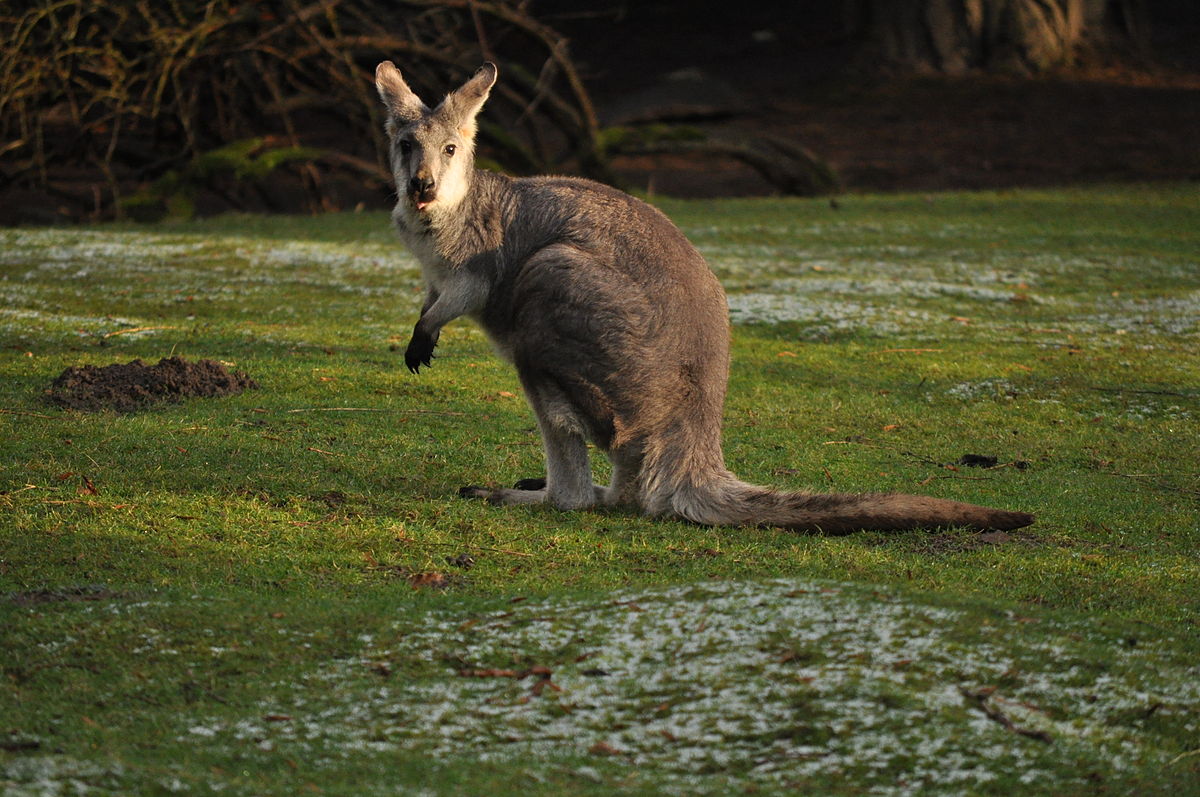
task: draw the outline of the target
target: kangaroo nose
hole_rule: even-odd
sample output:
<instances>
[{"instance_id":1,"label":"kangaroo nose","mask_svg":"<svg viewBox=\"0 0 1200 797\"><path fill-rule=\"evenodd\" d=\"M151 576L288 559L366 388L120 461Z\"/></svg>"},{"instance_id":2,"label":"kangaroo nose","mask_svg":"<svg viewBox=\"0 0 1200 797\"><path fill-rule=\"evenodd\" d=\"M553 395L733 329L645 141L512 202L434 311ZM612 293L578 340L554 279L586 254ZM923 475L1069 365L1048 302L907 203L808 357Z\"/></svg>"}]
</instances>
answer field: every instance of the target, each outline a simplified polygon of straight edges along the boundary
<instances>
[{"instance_id":1,"label":"kangaroo nose","mask_svg":"<svg viewBox=\"0 0 1200 797\"><path fill-rule=\"evenodd\" d=\"M433 189L434 185L434 180L417 176L410 180L409 188L411 193L426 193Z\"/></svg>"}]
</instances>

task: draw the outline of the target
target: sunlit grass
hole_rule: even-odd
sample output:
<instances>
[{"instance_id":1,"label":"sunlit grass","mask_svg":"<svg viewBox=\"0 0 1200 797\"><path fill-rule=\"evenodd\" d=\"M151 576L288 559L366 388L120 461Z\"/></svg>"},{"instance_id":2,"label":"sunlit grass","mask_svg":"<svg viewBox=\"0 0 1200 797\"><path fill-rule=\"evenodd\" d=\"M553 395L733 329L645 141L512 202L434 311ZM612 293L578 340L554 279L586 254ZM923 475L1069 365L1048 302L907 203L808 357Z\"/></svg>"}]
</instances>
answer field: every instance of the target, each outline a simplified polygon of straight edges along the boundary
<instances>
[{"instance_id":1,"label":"sunlit grass","mask_svg":"<svg viewBox=\"0 0 1200 797\"><path fill-rule=\"evenodd\" d=\"M1034 527L993 537L952 530L823 538L762 529L711 529L610 511L568 513L461 501L459 485L509 482L543 472L538 439L515 377L467 322L445 330L434 367L414 378L400 360L419 302L419 271L377 214L305 218L227 217L170 226L0 230L0 785L15 794L52 794L75 782L103 791L189 791L387 793L424 786L436 793L701 792L743 788L859 792L867 788L1082 793L1103 782L1113 789L1168 789L1198 777L1196 672L1200 526L1200 200L1191 186L844 199L838 211L819 201L765 200L664 203L726 284L736 326L725 441L729 466L746 480L791 488L910 491L1037 513ZM703 705L687 690L659 699L632 662L650 654L619 636L630 615L611 601L647 601L646 640L722 601L727 649L697 652L690 691L763 684L763 718L791 707L802 726L734 713L711 740L698 708L692 737L625 738L665 700ZM251 374L261 387L234 397L160 405L132 415L59 411L41 398L65 367L171 356L219 359ZM818 670L833 659L865 692L832 684L820 707L806 685L773 693L790 637L810 633L810 615L787 615L783 593L823 595L836 588L848 636L820 637L798 654ZM874 664L851 651L878 631L872 600L896 610L898 627L925 651L902 684L871 680ZM845 755L873 736L841 718L863 699L876 702L878 734L907 739L902 717L917 716L925 746L910 756ZM570 743L541 733L540 711L564 719L601 684L610 684L611 734L585 722ZM424 718L405 696L430 692L461 708L460 737L424 742ZM509 668L549 667L562 690L529 695L535 679L463 679L460 668ZM510 611L530 630L477 637L505 655L481 654L462 625ZM961 692L996 687L994 706L1020 728L1046 730L1053 743L1008 729ZM966 733L996 756L963 762L937 741ZM537 634L539 615L592 635L554 647ZM916 633L913 617L952 616L953 633ZM966 454L993 456L1002 467L985 470L953 464ZM476 707L513 705L513 714L471 724ZM578 674L590 665L615 673L625 655L630 670L613 681ZM1112 702L1085 703L1112 678ZM705 765L738 764L718 779Z\"/></svg>"}]
</instances>

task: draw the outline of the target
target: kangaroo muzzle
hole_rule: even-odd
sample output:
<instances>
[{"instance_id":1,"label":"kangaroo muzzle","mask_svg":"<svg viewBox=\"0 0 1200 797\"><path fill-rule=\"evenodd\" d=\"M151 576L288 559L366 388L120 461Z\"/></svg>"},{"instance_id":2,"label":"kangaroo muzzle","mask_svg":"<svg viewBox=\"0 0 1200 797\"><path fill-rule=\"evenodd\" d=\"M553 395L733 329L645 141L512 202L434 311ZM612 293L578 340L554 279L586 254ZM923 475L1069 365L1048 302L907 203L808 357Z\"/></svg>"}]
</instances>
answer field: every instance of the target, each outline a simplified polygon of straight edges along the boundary
<instances>
[{"instance_id":1,"label":"kangaroo muzzle","mask_svg":"<svg viewBox=\"0 0 1200 797\"><path fill-rule=\"evenodd\" d=\"M417 209L423 211L425 207L436 199L436 186L434 180L419 176L414 176L409 182L408 193Z\"/></svg>"}]
</instances>

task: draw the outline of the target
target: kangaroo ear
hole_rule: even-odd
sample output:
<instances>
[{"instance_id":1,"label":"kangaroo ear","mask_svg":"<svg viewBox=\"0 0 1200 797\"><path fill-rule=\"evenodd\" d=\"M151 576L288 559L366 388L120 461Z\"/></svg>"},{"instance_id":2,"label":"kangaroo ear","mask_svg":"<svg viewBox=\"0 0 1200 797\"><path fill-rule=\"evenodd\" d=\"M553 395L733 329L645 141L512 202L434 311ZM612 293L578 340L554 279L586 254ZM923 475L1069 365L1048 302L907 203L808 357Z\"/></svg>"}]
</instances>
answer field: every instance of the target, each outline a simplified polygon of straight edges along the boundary
<instances>
[{"instance_id":1,"label":"kangaroo ear","mask_svg":"<svg viewBox=\"0 0 1200 797\"><path fill-rule=\"evenodd\" d=\"M467 82L448 96L439 107L438 111L446 115L447 119L469 137L473 137L476 129L475 118L481 109L497 79L498 70L494 63L485 62Z\"/></svg>"},{"instance_id":2,"label":"kangaroo ear","mask_svg":"<svg viewBox=\"0 0 1200 797\"><path fill-rule=\"evenodd\" d=\"M375 76L376 87L380 97L388 111L387 127L389 134L393 133L396 127L411 123L429 112L428 108L407 85L396 66L390 61L384 61L377 66Z\"/></svg>"}]
</instances>

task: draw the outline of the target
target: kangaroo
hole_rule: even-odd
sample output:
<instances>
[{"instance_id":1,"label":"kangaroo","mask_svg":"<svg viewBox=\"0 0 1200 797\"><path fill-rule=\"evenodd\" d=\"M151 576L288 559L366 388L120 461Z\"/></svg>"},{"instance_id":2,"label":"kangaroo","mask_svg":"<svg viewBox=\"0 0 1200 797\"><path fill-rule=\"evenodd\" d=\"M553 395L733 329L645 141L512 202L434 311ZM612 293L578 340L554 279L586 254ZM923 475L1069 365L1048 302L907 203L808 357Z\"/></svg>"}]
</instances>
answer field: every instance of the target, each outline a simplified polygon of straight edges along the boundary
<instances>
[{"instance_id":1,"label":"kangaroo","mask_svg":"<svg viewBox=\"0 0 1200 797\"><path fill-rule=\"evenodd\" d=\"M514 178L473 168L476 120L497 78L497 66L487 63L432 110L411 90L392 61L378 64L375 85L383 103L398 200L391 215L395 227L420 264L428 290L404 357L411 373L430 366L442 326L463 315L479 323L500 355L514 365L535 416L545 450L546 478L521 480L512 488L463 487L460 494L499 504L550 504L565 511L615 504L705 525L760 526L829 534L952 526L1005 530L1032 524L1033 515L911 495L783 492L744 483L725 468L721 442L723 407L728 376L730 333L725 293L701 255L669 219L655 208L614 188L579 178L545 176ZM592 483L587 445L590 439L613 463L610 486Z\"/></svg>"}]
</instances>

